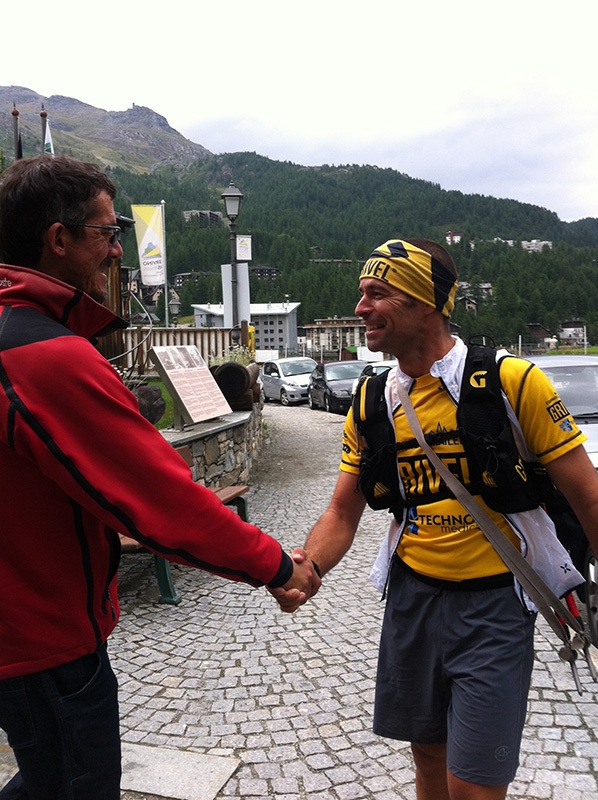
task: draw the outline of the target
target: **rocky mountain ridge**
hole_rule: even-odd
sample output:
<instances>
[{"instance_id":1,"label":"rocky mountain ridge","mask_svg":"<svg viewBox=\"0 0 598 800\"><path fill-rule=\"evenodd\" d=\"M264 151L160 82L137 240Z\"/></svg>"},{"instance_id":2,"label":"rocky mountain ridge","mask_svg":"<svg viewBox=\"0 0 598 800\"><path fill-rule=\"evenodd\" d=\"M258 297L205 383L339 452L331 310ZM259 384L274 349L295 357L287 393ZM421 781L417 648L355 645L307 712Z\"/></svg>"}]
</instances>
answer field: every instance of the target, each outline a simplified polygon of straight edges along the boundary
<instances>
[{"instance_id":1,"label":"rocky mountain ridge","mask_svg":"<svg viewBox=\"0 0 598 800\"><path fill-rule=\"evenodd\" d=\"M126 111L116 112L97 108L73 98L60 95L45 97L25 87L0 87L0 145L9 164L14 157L14 124L13 109L17 109L24 157L34 156L42 152L42 133L40 111L47 111L55 152L80 158L95 160L103 166L120 167L131 172L144 173L168 164L181 167L192 161L210 158L212 154L206 148L187 139L170 126L166 118L146 107L134 105Z\"/></svg>"}]
</instances>

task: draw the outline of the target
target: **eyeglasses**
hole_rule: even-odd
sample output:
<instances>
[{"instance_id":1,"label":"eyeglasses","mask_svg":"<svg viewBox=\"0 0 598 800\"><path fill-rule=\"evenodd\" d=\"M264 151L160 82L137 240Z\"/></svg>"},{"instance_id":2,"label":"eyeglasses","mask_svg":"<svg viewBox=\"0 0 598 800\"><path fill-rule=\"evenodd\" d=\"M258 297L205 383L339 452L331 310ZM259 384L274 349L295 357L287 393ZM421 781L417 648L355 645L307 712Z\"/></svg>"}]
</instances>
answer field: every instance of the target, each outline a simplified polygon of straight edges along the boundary
<instances>
[{"instance_id":1,"label":"eyeglasses","mask_svg":"<svg viewBox=\"0 0 598 800\"><path fill-rule=\"evenodd\" d=\"M99 225L81 223L72 227L83 227L99 229L100 230L111 231L111 235L109 239L109 243L112 247L122 240L121 239L122 231L119 225Z\"/></svg>"}]
</instances>

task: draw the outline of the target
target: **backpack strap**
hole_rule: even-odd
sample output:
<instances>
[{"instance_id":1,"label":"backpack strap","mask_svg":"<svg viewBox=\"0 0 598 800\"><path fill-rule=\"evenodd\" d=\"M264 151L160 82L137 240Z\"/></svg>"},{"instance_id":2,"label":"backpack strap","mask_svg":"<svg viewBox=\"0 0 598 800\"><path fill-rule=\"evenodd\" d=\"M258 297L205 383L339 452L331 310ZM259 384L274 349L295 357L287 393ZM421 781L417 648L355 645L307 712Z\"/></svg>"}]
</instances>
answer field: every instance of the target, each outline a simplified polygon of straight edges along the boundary
<instances>
[{"instance_id":1,"label":"backpack strap","mask_svg":"<svg viewBox=\"0 0 598 800\"><path fill-rule=\"evenodd\" d=\"M535 479L536 465L523 460L518 450L508 417L500 381L500 366L505 358L512 357L507 354L497 362L494 348L470 344L465 362L457 413L457 422L467 458L470 475L470 491L474 494L479 494L492 509L504 513L514 513L529 510L539 505L538 485Z\"/></svg>"},{"instance_id":2,"label":"backpack strap","mask_svg":"<svg viewBox=\"0 0 598 800\"><path fill-rule=\"evenodd\" d=\"M352 399L353 419L358 432L363 440L364 446L361 457L357 489L361 490L369 506L375 510L389 509L397 520L401 520L405 504L398 475L396 454L397 448L394 427L389 420L386 401L384 395L388 371L379 375L363 377L359 382Z\"/></svg>"},{"instance_id":3,"label":"backpack strap","mask_svg":"<svg viewBox=\"0 0 598 800\"><path fill-rule=\"evenodd\" d=\"M365 376L361 378L352 399L353 419L359 433L366 443L366 447L373 450L382 447L395 440L394 431L390 431L390 425L384 393L389 370L387 370L381 374L370 376Z\"/></svg>"}]
</instances>

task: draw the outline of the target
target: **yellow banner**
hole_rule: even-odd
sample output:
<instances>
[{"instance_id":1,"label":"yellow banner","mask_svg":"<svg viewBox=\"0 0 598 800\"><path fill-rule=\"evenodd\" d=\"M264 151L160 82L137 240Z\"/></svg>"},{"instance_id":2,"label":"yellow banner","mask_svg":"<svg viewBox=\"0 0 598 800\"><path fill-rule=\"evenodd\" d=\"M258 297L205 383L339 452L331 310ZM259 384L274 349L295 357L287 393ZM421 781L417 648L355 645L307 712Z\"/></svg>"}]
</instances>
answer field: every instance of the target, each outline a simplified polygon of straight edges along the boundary
<instances>
[{"instance_id":1,"label":"yellow banner","mask_svg":"<svg viewBox=\"0 0 598 800\"><path fill-rule=\"evenodd\" d=\"M135 230L138 249L142 283L147 286L163 285L166 281L166 259L165 236L163 218L163 205L133 205L132 212L135 223Z\"/></svg>"}]
</instances>

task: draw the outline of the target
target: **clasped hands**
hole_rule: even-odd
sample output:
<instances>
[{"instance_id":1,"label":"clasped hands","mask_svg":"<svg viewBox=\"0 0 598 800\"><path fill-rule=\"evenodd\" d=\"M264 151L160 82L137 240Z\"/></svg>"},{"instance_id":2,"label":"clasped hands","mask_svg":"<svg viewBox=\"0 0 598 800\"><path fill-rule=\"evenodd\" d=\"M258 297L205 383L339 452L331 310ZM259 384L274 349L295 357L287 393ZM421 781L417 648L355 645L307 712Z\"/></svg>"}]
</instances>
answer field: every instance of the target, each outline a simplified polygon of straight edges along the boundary
<instances>
[{"instance_id":1,"label":"clasped hands","mask_svg":"<svg viewBox=\"0 0 598 800\"><path fill-rule=\"evenodd\" d=\"M295 548L290 554L294 565L292 577L287 583L280 587L268 590L277 601L282 611L291 613L295 611L309 599L315 595L320 587L322 582L315 570L311 561L303 548Z\"/></svg>"}]
</instances>

